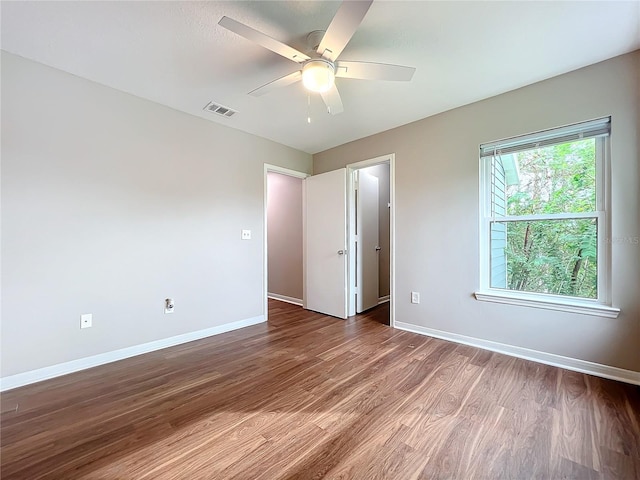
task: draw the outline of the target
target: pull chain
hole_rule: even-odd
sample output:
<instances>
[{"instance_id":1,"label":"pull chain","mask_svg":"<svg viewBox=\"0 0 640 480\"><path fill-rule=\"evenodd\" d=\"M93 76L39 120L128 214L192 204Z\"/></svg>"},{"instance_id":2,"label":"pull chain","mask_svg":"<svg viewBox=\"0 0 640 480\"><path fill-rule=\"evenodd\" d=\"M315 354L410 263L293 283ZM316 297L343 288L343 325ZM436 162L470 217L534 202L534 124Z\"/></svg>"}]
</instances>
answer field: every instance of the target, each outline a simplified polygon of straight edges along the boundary
<instances>
[{"instance_id":1,"label":"pull chain","mask_svg":"<svg viewBox=\"0 0 640 480\"><path fill-rule=\"evenodd\" d=\"M307 123L309 124L311 123L310 106L310 94L308 94L308 99L307 112L308 114L307 119Z\"/></svg>"}]
</instances>

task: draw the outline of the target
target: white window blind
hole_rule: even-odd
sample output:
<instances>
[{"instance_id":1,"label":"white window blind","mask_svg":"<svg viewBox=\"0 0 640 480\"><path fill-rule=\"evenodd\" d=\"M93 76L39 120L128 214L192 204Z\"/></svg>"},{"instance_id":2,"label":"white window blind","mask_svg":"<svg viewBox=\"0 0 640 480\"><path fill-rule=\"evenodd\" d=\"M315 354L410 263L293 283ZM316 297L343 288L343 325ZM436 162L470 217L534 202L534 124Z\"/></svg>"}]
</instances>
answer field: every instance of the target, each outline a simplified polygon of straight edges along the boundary
<instances>
[{"instance_id":1,"label":"white window blind","mask_svg":"<svg viewBox=\"0 0 640 480\"><path fill-rule=\"evenodd\" d=\"M480 156L483 157L493 156L495 154L506 154L521 151L529 150L546 146L564 143L585 138L592 138L606 136L610 135L610 128L611 120L609 116L604 118L580 123L543 131L484 144L480 145Z\"/></svg>"}]
</instances>

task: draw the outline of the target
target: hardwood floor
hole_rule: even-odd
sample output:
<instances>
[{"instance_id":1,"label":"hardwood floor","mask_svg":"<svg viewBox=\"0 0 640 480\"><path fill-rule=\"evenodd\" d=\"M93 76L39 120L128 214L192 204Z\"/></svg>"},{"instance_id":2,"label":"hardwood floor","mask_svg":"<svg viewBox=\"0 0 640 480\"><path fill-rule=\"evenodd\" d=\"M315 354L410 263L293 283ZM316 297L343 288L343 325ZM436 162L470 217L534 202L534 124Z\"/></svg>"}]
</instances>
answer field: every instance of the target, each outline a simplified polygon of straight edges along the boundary
<instances>
[{"instance_id":1,"label":"hardwood floor","mask_svg":"<svg viewBox=\"0 0 640 480\"><path fill-rule=\"evenodd\" d=\"M366 311L359 315L359 318L375 321L384 325L390 325L390 302L386 302L381 304Z\"/></svg>"},{"instance_id":2,"label":"hardwood floor","mask_svg":"<svg viewBox=\"0 0 640 480\"><path fill-rule=\"evenodd\" d=\"M427 479L640 479L640 391L637 387L564 370L390 328L362 316L340 321L278 301L269 301L270 321L262 324L9 391L2 395L1 479L77 479L110 480L141 479Z\"/></svg>"}]
</instances>

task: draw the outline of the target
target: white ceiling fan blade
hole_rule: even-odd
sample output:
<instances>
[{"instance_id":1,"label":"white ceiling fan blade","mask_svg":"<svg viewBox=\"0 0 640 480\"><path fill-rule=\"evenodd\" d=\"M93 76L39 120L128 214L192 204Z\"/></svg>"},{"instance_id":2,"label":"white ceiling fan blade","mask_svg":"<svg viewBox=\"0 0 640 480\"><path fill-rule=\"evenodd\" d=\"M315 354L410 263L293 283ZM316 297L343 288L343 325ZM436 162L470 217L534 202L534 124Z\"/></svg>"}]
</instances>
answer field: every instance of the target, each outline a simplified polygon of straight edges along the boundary
<instances>
[{"instance_id":1,"label":"white ceiling fan blade","mask_svg":"<svg viewBox=\"0 0 640 480\"><path fill-rule=\"evenodd\" d=\"M310 57L299 51L252 28L224 15L218 23L218 24L231 31L284 57L296 62L300 63L310 59Z\"/></svg>"},{"instance_id":2,"label":"white ceiling fan blade","mask_svg":"<svg viewBox=\"0 0 640 480\"><path fill-rule=\"evenodd\" d=\"M416 69L411 67L396 65L376 63L351 61L340 61L336 63L335 77L358 79L396 81L410 81Z\"/></svg>"},{"instance_id":3,"label":"white ceiling fan blade","mask_svg":"<svg viewBox=\"0 0 640 480\"><path fill-rule=\"evenodd\" d=\"M301 80L302 78L302 71L297 71L292 73L275 80L260 87L248 93L253 96L261 96L272 91L273 90L278 88L287 86Z\"/></svg>"},{"instance_id":4,"label":"white ceiling fan blade","mask_svg":"<svg viewBox=\"0 0 640 480\"><path fill-rule=\"evenodd\" d=\"M330 114L335 115L343 112L344 110L341 98L339 93L335 84L327 91L321 93L322 98Z\"/></svg>"},{"instance_id":5,"label":"white ceiling fan blade","mask_svg":"<svg viewBox=\"0 0 640 480\"><path fill-rule=\"evenodd\" d=\"M373 0L357 1L344 1L338 10L321 41L317 50L318 54L331 61L335 61L347 44L361 23L371 5Z\"/></svg>"}]
</instances>

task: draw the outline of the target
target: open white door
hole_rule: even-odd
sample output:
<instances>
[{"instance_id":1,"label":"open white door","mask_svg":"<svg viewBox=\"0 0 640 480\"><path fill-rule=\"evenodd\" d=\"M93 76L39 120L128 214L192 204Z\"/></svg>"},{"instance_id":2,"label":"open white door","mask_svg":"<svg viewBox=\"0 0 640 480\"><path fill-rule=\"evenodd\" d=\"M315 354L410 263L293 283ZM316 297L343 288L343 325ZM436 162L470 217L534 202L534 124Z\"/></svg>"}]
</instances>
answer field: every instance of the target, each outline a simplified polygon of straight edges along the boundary
<instances>
[{"instance_id":1,"label":"open white door","mask_svg":"<svg viewBox=\"0 0 640 480\"><path fill-rule=\"evenodd\" d=\"M305 275L306 279L305 308L340 318L347 318L347 270L346 175L346 168L305 178Z\"/></svg>"},{"instance_id":2,"label":"open white door","mask_svg":"<svg viewBox=\"0 0 640 480\"><path fill-rule=\"evenodd\" d=\"M379 291L379 179L361 169L358 173L357 188L356 242L357 248L357 284L358 290L356 311L359 313L378 305Z\"/></svg>"}]
</instances>

